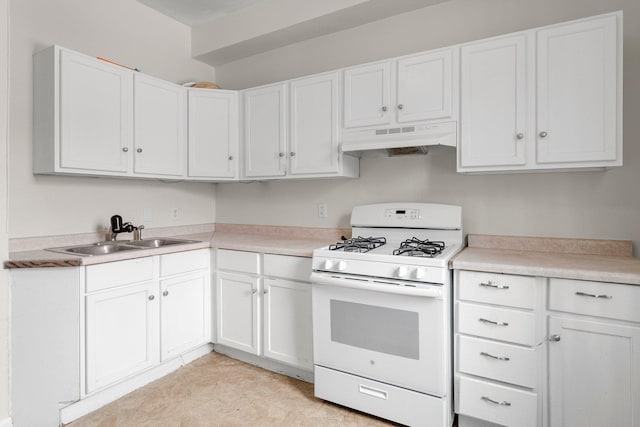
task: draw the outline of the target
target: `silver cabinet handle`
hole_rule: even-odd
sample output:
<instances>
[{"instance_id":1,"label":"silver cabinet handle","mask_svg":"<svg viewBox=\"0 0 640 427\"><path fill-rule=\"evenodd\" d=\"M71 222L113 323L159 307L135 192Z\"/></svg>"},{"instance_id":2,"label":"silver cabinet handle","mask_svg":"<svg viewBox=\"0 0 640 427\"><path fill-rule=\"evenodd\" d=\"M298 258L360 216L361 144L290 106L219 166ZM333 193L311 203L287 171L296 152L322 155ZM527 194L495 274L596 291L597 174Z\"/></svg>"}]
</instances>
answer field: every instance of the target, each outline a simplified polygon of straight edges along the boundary
<instances>
[{"instance_id":1,"label":"silver cabinet handle","mask_svg":"<svg viewBox=\"0 0 640 427\"><path fill-rule=\"evenodd\" d=\"M583 296L587 297L605 299L612 299L613 297L609 295L603 294L599 294L599 295L582 292L578 291L578 292L574 293L579 296Z\"/></svg>"},{"instance_id":2,"label":"silver cabinet handle","mask_svg":"<svg viewBox=\"0 0 640 427\"><path fill-rule=\"evenodd\" d=\"M150 295L148 298L149 301L153 301L155 298L155 296L154 295Z\"/></svg>"},{"instance_id":3,"label":"silver cabinet handle","mask_svg":"<svg viewBox=\"0 0 640 427\"><path fill-rule=\"evenodd\" d=\"M293 157L297 154L294 152L290 152L290 156Z\"/></svg>"},{"instance_id":4,"label":"silver cabinet handle","mask_svg":"<svg viewBox=\"0 0 640 427\"><path fill-rule=\"evenodd\" d=\"M137 148L136 152L137 150L137 153L141 153L143 151L142 148Z\"/></svg>"},{"instance_id":5,"label":"silver cabinet handle","mask_svg":"<svg viewBox=\"0 0 640 427\"><path fill-rule=\"evenodd\" d=\"M500 402L492 399L486 396L482 396L481 399L485 401L489 402L493 404L504 406L511 406L511 403L506 401L502 401Z\"/></svg>"},{"instance_id":6,"label":"silver cabinet handle","mask_svg":"<svg viewBox=\"0 0 640 427\"><path fill-rule=\"evenodd\" d=\"M387 106L382 106L381 108L383 112L386 112L388 110Z\"/></svg>"},{"instance_id":7,"label":"silver cabinet handle","mask_svg":"<svg viewBox=\"0 0 640 427\"><path fill-rule=\"evenodd\" d=\"M559 342L561 339L560 335L554 334L555 335L551 335L551 338L550 336L549 341L555 342Z\"/></svg>"},{"instance_id":8,"label":"silver cabinet handle","mask_svg":"<svg viewBox=\"0 0 640 427\"><path fill-rule=\"evenodd\" d=\"M497 356L484 352L480 352L480 355L483 356L493 359L503 361L509 361L510 359L509 357L503 356Z\"/></svg>"},{"instance_id":9,"label":"silver cabinet handle","mask_svg":"<svg viewBox=\"0 0 640 427\"><path fill-rule=\"evenodd\" d=\"M168 297L169 292L168 294L168 290L164 290L166 291L163 291L162 295L166 297L167 295Z\"/></svg>"},{"instance_id":10,"label":"silver cabinet handle","mask_svg":"<svg viewBox=\"0 0 640 427\"><path fill-rule=\"evenodd\" d=\"M403 104L398 104L397 106L398 110L402 110L404 108Z\"/></svg>"},{"instance_id":11,"label":"silver cabinet handle","mask_svg":"<svg viewBox=\"0 0 640 427\"><path fill-rule=\"evenodd\" d=\"M517 139L520 140L524 139L524 134L522 133L517 133L516 136Z\"/></svg>"},{"instance_id":12,"label":"silver cabinet handle","mask_svg":"<svg viewBox=\"0 0 640 427\"><path fill-rule=\"evenodd\" d=\"M483 318L479 318L478 321L485 323L487 323L498 326L508 326L509 324L510 323L504 322L494 321L487 319Z\"/></svg>"},{"instance_id":13,"label":"silver cabinet handle","mask_svg":"<svg viewBox=\"0 0 640 427\"><path fill-rule=\"evenodd\" d=\"M484 287L498 289L505 289L503 290L509 289L509 286L507 285L498 285L494 284L490 281L486 283L481 282L480 284L479 282L479 286Z\"/></svg>"},{"instance_id":14,"label":"silver cabinet handle","mask_svg":"<svg viewBox=\"0 0 640 427\"><path fill-rule=\"evenodd\" d=\"M283 157L286 155L282 152L280 152L279 155L279 157Z\"/></svg>"},{"instance_id":15,"label":"silver cabinet handle","mask_svg":"<svg viewBox=\"0 0 640 427\"><path fill-rule=\"evenodd\" d=\"M539 133L539 136L542 138L546 138L548 135L549 134L545 131L543 131Z\"/></svg>"},{"instance_id":16,"label":"silver cabinet handle","mask_svg":"<svg viewBox=\"0 0 640 427\"><path fill-rule=\"evenodd\" d=\"M127 147L123 147L122 150L124 152L128 152L129 150L129 148Z\"/></svg>"}]
</instances>

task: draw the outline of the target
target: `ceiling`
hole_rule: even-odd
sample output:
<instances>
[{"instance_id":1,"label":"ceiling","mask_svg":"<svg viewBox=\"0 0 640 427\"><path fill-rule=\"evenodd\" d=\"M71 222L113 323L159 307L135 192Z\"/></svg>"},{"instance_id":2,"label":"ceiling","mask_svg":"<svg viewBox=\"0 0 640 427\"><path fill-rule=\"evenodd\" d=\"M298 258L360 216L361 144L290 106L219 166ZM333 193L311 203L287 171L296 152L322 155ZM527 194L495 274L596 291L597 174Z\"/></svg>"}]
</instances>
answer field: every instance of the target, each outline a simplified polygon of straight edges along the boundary
<instances>
[{"instance_id":1,"label":"ceiling","mask_svg":"<svg viewBox=\"0 0 640 427\"><path fill-rule=\"evenodd\" d=\"M219 18L268 0L136 0L139 2L157 11L189 26L199 25Z\"/></svg>"}]
</instances>

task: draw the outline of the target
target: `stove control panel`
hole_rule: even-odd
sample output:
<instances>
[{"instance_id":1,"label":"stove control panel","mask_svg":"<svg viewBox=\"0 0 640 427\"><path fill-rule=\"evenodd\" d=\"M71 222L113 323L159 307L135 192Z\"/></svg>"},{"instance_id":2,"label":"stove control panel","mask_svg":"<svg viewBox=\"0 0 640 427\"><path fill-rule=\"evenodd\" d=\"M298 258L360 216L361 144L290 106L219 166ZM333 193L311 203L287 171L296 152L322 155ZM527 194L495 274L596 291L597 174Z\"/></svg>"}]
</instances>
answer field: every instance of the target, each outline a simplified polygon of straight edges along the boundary
<instances>
[{"instance_id":1,"label":"stove control panel","mask_svg":"<svg viewBox=\"0 0 640 427\"><path fill-rule=\"evenodd\" d=\"M420 209L384 209L384 218L403 220L407 219L412 220L416 220L420 218Z\"/></svg>"}]
</instances>

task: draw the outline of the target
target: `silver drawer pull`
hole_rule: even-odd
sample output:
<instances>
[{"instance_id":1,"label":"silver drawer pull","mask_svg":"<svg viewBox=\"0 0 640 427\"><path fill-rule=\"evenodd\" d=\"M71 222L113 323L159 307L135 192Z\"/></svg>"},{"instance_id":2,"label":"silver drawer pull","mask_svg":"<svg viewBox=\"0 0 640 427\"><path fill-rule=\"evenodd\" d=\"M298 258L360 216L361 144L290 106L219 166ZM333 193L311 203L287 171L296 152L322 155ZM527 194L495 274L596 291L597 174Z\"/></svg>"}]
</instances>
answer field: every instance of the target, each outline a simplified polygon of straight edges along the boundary
<instances>
[{"instance_id":1,"label":"silver drawer pull","mask_svg":"<svg viewBox=\"0 0 640 427\"><path fill-rule=\"evenodd\" d=\"M603 294L598 295L594 294L587 293L583 292L576 292L576 295L580 296L584 296L588 297L604 299L612 299L613 297L609 295Z\"/></svg>"},{"instance_id":2,"label":"silver drawer pull","mask_svg":"<svg viewBox=\"0 0 640 427\"><path fill-rule=\"evenodd\" d=\"M509 357L503 356L495 356L491 354L484 352L480 352L480 355L483 356L488 357L492 359L503 361L509 361L510 359Z\"/></svg>"},{"instance_id":3,"label":"silver drawer pull","mask_svg":"<svg viewBox=\"0 0 640 427\"><path fill-rule=\"evenodd\" d=\"M498 405L505 406L511 406L511 403L506 401L501 401L503 402L496 401L488 397L484 396L482 396L481 399L488 402Z\"/></svg>"},{"instance_id":4,"label":"silver drawer pull","mask_svg":"<svg viewBox=\"0 0 640 427\"><path fill-rule=\"evenodd\" d=\"M479 318L478 321L485 323L487 323L498 326L507 326L510 324L506 322L498 322L483 318Z\"/></svg>"},{"instance_id":5,"label":"silver drawer pull","mask_svg":"<svg viewBox=\"0 0 640 427\"><path fill-rule=\"evenodd\" d=\"M497 289L509 289L509 286L507 285L498 285L494 284L490 281L486 282L488 283L479 283L479 286L484 287L492 288Z\"/></svg>"}]
</instances>

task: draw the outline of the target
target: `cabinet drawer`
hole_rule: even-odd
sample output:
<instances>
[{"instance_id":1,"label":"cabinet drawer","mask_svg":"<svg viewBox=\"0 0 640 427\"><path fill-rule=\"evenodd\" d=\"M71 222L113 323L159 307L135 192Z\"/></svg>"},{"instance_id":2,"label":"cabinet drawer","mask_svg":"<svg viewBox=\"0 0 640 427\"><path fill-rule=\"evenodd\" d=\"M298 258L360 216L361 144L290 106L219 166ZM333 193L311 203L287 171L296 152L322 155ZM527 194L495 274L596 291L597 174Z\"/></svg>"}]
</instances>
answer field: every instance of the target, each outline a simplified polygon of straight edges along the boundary
<instances>
[{"instance_id":1,"label":"cabinet drawer","mask_svg":"<svg viewBox=\"0 0 640 427\"><path fill-rule=\"evenodd\" d=\"M533 309L535 305L536 279L532 277L468 271L459 271L457 286L458 298L464 300L529 309Z\"/></svg>"},{"instance_id":2,"label":"cabinet drawer","mask_svg":"<svg viewBox=\"0 0 640 427\"><path fill-rule=\"evenodd\" d=\"M511 427L533 427L537 425L537 394L470 378L461 375L459 382L459 395L456 413Z\"/></svg>"},{"instance_id":3,"label":"cabinet drawer","mask_svg":"<svg viewBox=\"0 0 640 427\"><path fill-rule=\"evenodd\" d=\"M163 255L160 256L160 276L166 276L198 270L208 268L210 260L210 253L209 249L203 249L199 250L196 250Z\"/></svg>"},{"instance_id":4,"label":"cabinet drawer","mask_svg":"<svg viewBox=\"0 0 640 427\"><path fill-rule=\"evenodd\" d=\"M312 269L311 264L311 258L268 254L264 254L264 275L279 277L300 281L309 282Z\"/></svg>"},{"instance_id":5,"label":"cabinet drawer","mask_svg":"<svg viewBox=\"0 0 640 427\"><path fill-rule=\"evenodd\" d=\"M640 322L640 286L576 280L551 278L549 282L549 309L567 312L635 322Z\"/></svg>"},{"instance_id":6,"label":"cabinet drawer","mask_svg":"<svg viewBox=\"0 0 640 427\"><path fill-rule=\"evenodd\" d=\"M458 332L488 338L520 344L532 346L537 345L536 335L535 314L516 310L499 308L466 303L457 303L457 328Z\"/></svg>"},{"instance_id":7,"label":"cabinet drawer","mask_svg":"<svg viewBox=\"0 0 640 427\"><path fill-rule=\"evenodd\" d=\"M537 378L536 350L527 348L458 335L458 371L530 388L535 388Z\"/></svg>"},{"instance_id":8,"label":"cabinet drawer","mask_svg":"<svg viewBox=\"0 0 640 427\"><path fill-rule=\"evenodd\" d=\"M101 264L91 265L86 267L86 291L87 293L115 287L154 279L153 278L153 257L146 257L129 260Z\"/></svg>"},{"instance_id":9,"label":"cabinet drawer","mask_svg":"<svg viewBox=\"0 0 640 427\"><path fill-rule=\"evenodd\" d=\"M221 270L227 270L247 273L252 274L260 274L260 254L252 252L237 251L233 250L217 249L217 268Z\"/></svg>"},{"instance_id":10,"label":"cabinet drawer","mask_svg":"<svg viewBox=\"0 0 640 427\"><path fill-rule=\"evenodd\" d=\"M396 387L388 384L370 380L353 375L321 367L315 365L314 374L314 392L316 397L347 406L351 408L407 425L425 425L425 420L429 420L430 425L437 426L445 425L444 415L446 410L443 399L436 398L428 395Z\"/></svg>"}]
</instances>

